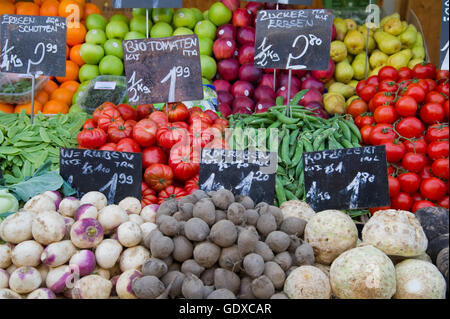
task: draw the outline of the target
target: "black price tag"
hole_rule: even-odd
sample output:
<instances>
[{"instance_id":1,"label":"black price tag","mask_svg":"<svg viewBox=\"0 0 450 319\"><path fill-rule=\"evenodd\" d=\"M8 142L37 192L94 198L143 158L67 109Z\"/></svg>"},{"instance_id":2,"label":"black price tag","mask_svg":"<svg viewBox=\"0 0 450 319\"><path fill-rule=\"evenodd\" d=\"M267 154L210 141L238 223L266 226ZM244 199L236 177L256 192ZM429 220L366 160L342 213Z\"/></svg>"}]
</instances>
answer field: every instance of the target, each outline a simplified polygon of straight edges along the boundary
<instances>
[{"instance_id":1,"label":"black price tag","mask_svg":"<svg viewBox=\"0 0 450 319\"><path fill-rule=\"evenodd\" d=\"M5 72L27 74L32 74L64 77L66 74L66 50L67 28L66 19L61 17L34 16L20 15L9 15L5 14L1 16L1 71Z\"/></svg>"},{"instance_id":2,"label":"black price tag","mask_svg":"<svg viewBox=\"0 0 450 319\"><path fill-rule=\"evenodd\" d=\"M304 69L309 70L324 70L328 69L333 21L333 16L331 12L323 9L306 9L304 10L264 10L258 12L256 28L255 56L254 63L257 68L287 69L298 70Z\"/></svg>"},{"instance_id":3,"label":"black price tag","mask_svg":"<svg viewBox=\"0 0 450 319\"><path fill-rule=\"evenodd\" d=\"M440 70L449 70L449 0L442 0L442 11L441 30L440 53Z\"/></svg>"},{"instance_id":4,"label":"black price tag","mask_svg":"<svg viewBox=\"0 0 450 319\"><path fill-rule=\"evenodd\" d=\"M293 5L302 5L309 6L313 5L313 0L254 0L257 2L276 3L280 4Z\"/></svg>"},{"instance_id":5,"label":"black price tag","mask_svg":"<svg viewBox=\"0 0 450 319\"><path fill-rule=\"evenodd\" d=\"M199 43L197 35L185 35L165 38L156 38L141 40L132 40L124 41L123 45L129 101L133 105L198 100L202 100L204 96L202 82L200 58Z\"/></svg>"},{"instance_id":6,"label":"black price tag","mask_svg":"<svg viewBox=\"0 0 450 319\"><path fill-rule=\"evenodd\" d=\"M375 207L389 206L390 202L387 171L386 150L384 145L382 146L371 146L358 148L331 150L319 152L304 153L303 156L306 196L306 200L316 211L320 211L328 209L365 209Z\"/></svg>"},{"instance_id":7,"label":"black price tag","mask_svg":"<svg viewBox=\"0 0 450 319\"><path fill-rule=\"evenodd\" d=\"M182 0L113 0L113 7L121 9L122 8L182 8Z\"/></svg>"},{"instance_id":8,"label":"black price tag","mask_svg":"<svg viewBox=\"0 0 450 319\"><path fill-rule=\"evenodd\" d=\"M236 150L212 149L202 148L199 178L199 187L206 192L219 190L224 188L230 190L236 195L242 195L251 197L255 203L264 202L273 204L275 193L275 182L277 163L277 153L255 152Z\"/></svg>"},{"instance_id":9,"label":"black price tag","mask_svg":"<svg viewBox=\"0 0 450 319\"><path fill-rule=\"evenodd\" d=\"M77 190L77 197L80 198L86 193L90 191L98 191L104 193L108 200L108 204L114 204L129 196L141 199L142 167L142 153L133 153L95 150L71 149L60 148L60 174L73 188Z\"/></svg>"}]
</instances>

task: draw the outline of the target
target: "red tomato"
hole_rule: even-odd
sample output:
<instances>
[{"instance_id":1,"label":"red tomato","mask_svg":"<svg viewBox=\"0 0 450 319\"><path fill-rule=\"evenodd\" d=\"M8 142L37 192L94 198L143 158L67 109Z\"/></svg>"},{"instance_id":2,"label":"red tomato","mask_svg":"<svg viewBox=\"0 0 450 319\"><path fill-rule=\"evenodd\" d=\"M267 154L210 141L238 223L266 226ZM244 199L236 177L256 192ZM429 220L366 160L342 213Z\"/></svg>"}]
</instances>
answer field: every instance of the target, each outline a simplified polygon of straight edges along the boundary
<instances>
[{"instance_id":1,"label":"red tomato","mask_svg":"<svg viewBox=\"0 0 450 319\"><path fill-rule=\"evenodd\" d=\"M379 85L378 90L381 92L387 92L396 93L398 89L398 84L397 86L396 82L389 80L383 80Z\"/></svg>"},{"instance_id":2,"label":"red tomato","mask_svg":"<svg viewBox=\"0 0 450 319\"><path fill-rule=\"evenodd\" d=\"M435 103L426 103L420 110L420 117L425 124L430 124L428 125L435 123L442 122L445 116L445 112L443 106L442 108L441 104Z\"/></svg>"},{"instance_id":3,"label":"red tomato","mask_svg":"<svg viewBox=\"0 0 450 319\"><path fill-rule=\"evenodd\" d=\"M170 166L162 164L152 164L146 168L144 174L144 179L148 186L158 192L162 191L164 189L169 186L173 184L173 177L174 177L172 168Z\"/></svg>"},{"instance_id":4,"label":"red tomato","mask_svg":"<svg viewBox=\"0 0 450 319\"><path fill-rule=\"evenodd\" d=\"M214 124L219 124L224 126L227 127L229 126L229 122L225 119L221 118L219 118L215 120Z\"/></svg>"},{"instance_id":5,"label":"red tomato","mask_svg":"<svg viewBox=\"0 0 450 319\"><path fill-rule=\"evenodd\" d=\"M408 117L401 119L396 126L396 129L399 134L403 137L408 138L416 138L420 137L423 133L425 129L425 128L422 122L418 119L414 117Z\"/></svg>"},{"instance_id":6,"label":"red tomato","mask_svg":"<svg viewBox=\"0 0 450 319\"><path fill-rule=\"evenodd\" d=\"M419 138L421 139L412 142L408 140L405 140L403 143L405 147L405 151L408 152L418 153L422 154L426 154L427 152L427 144L423 138Z\"/></svg>"},{"instance_id":7,"label":"red tomato","mask_svg":"<svg viewBox=\"0 0 450 319\"><path fill-rule=\"evenodd\" d=\"M377 108L374 113L374 118L377 123L382 123L393 124L397 119L397 113L394 107L390 105L382 105Z\"/></svg>"},{"instance_id":8,"label":"red tomato","mask_svg":"<svg viewBox=\"0 0 450 319\"><path fill-rule=\"evenodd\" d=\"M431 79L425 79L424 81L427 83L428 87L428 92L430 91L434 91L437 87L437 85L435 81Z\"/></svg>"},{"instance_id":9,"label":"red tomato","mask_svg":"<svg viewBox=\"0 0 450 319\"><path fill-rule=\"evenodd\" d=\"M360 130L360 131L364 145L370 145L370 139L371 133L373 129L373 126L369 125L364 125Z\"/></svg>"},{"instance_id":10,"label":"red tomato","mask_svg":"<svg viewBox=\"0 0 450 319\"><path fill-rule=\"evenodd\" d=\"M177 125L168 124L159 128L156 134L156 139L159 145L166 149L170 149L176 144L180 142L185 143L183 144L189 143L189 137L188 132L185 128L181 128Z\"/></svg>"},{"instance_id":11,"label":"red tomato","mask_svg":"<svg viewBox=\"0 0 450 319\"><path fill-rule=\"evenodd\" d=\"M189 129L189 125L185 122L175 122L171 123L171 124L180 128L188 130Z\"/></svg>"},{"instance_id":12,"label":"red tomato","mask_svg":"<svg viewBox=\"0 0 450 319\"><path fill-rule=\"evenodd\" d=\"M104 144L101 148L100 146L99 150L110 151L116 151L117 145L118 144L112 143L108 143Z\"/></svg>"},{"instance_id":13,"label":"red tomato","mask_svg":"<svg viewBox=\"0 0 450 319\"><path fill-rule=\"evenodd\" d=\"M443 107L444 106L445 115L446 115L445 117L448 122L449 116L449 100L448 100L444 103Z\"/></svg>"},{"instance_id":14,"label":"red tomato","mask_svg":"<svg viewBox=\"0 0 450 319\"><path fill-rule=\"evenodd\" d=\"M374 126L372 131L370 135L370 144L373 145L380 145L384 143L389 141L393 142L396 138L396 134L393 130L393 129L392 125L388 124L376 124L378 125Z\"/></svg>"},{"instance_id":15,"label":"red tomato","mask_svg":"<svg viewBox=\"0 0 450 319\"><path fill-rule=\"evenodd\" d=\"M367 85L367 81L366 80L363 80L359 81L356 87L356 92L358 95L359 97L360 95L360 93L363 88Z\"/></svg>"},{"instance_id":16,"label":"red tomato","mask_svg":"<svg viewBox=\"0 0 450 319\"><path fill-rule=\"evenodd\" d=\"M397 178L400 183L401 189L401 191L407 193L412 194L418 191L420 186L420 178L416 173L408 172L406 173L400 174Z\"/></svg>"},{"instance_id":17,"label":"red tomato","mask_svg":"<svg viewBox=\"0 0 450 319\"><path fill-rule=\"evenodd\" d=\"M449 157L449 142L447 141L437 141L430 143L427 148L427 153L429 157L433 160L435 160L441 158L445 158Z\"/></svg>"},{"instance_id":18,"label":"red tomato","mask_svg":"<svg viewBox=\"0 0 450 319\"><path fill-rule=\"evenodd\" d=\"M369 213L370 211L371 215L374 215L376 212L381 211L387 210L391 208L391 206L385 206L383 207L369 208Z\"/></svg>"},{"instance_id":19,"label":"red tomato","mask_svg":"<svg viewBox=\"0 0 450 319\"><path fill-rule=\"evenodd\" d=\"M399 76L398 72L397 71L394 67L390 66L385 66L381 68L378 73L378 77L379 81L387 80L394 81L394 82L398 80Z\"/></svg>"},{"instance_id":20,"label":"red tomato","mask_svg":"<svg viewBox=\"0 0 450 319\"><path fill-rule=\"evenodd\" d=\"M104 110L109 109L114 109L115 107L115 105L113 103L109 102L105 102L96 108L93 113L93 117L92 119L97 123L100 116Z\"/></svg>"},{"instance_id":21,"label":"red tomato","mask_svg":"<svg viewBox=\"0 0 450 319\"><path fill-rule=\"evenodd\" d=\"M193 177L185 182L185 188L184 186L185 191L189 194L191 194L200 188L199 187L198 183L199 181L199 175L197 175Z\"/></svg>"},{"instance_id":22,"label":"red tomato","mask_svg":"<svg viewBox=\"0 0 450 319\"><path fill-rule=\"evenodd\" d=\"M415 193L411 195L411 196L414 202L415 202L419 201L424 200L423 196L418 192Z\"/></svg>"},{"instance_id":23,"label":"red tomato","mask_svg":"<svg viewBox=\"0 0 450 319\"><path fill-rule=\"evenodd\" d=\"M399 80L397 81L402 81L411 79L413 77L413 73L411 69L407 67L403 67L398 70Z\"/></svg>"},{"instance_id":24,"label":"red tomato","mask_svg":"<svg viewBox=\"0 0 450 319\"><path fill-rule=\"evenodd\" d=\"M437 69L436 72L436 80L444 80L449 78L449 70L443 70Z\"/></svg>"},{"instance_id":25,"label":"red tomato","mask_svg":"<svg viewBox=\"0 0 450 319\"><path fill-rule=\"evenodd\" d=\"M208 115L212 120L215 123L216 120L220 118L219 117L216 112L215 112L211 110L206 110L204 113Z\"/></svg>"},{"instance_id":26,"label":"red tomato","mask_svg":"<svg viewBox=\"0 0 450 319\"><path fill-rule=\"evenodd\" d=\"M367 103L374 97L377 92L377 87L374 85L365 85L360 91L359 96Z\"/></svg>"},{"instance_id":27,"label":"red tomato","mask_svg":"<svg viewBox=\"0 0 450 319\"><path fill-rule=\"evenodd\" d=\"M410 96L404 96L397 100L397 101L395 105L395 109L400 116L405 117L413 116L417 113L418 105L415 99Z\"/></svg>"},{"instance_id":28,"label":"red tomato","mask_svg":"<svg viewBox=\"0 0 450 319\"><path fill-rule=\"evenodd\" d=\"M436 75L436 71L435 66L431 63L427 63L423 62L423 63L416 64L413 69L413 77L420 79L425 79L427 78L434 79Z\"/></svg>"},{"instance_id":29,"label":"red tomato","mask_svg":"<svg viewBox=\"0 0 450 319\"><path fill-rule=\"evenodd\" d=\"M433 207L437 206L433 203L429 201L425 200L420 200L422 201L417 201L413 204L411 212L412 211L414 214L418 209L422 208L429 207Z\"/></svg>"},{"instance_id":30,"label":"red tomato","mask_svg":"<svg viewBox=\"0 0 450 319\"><path fill-rule=\"evenodd\" d=\"M146 118L152 113L156 110L153 105L149 104L141 104L136 107L137 116L137 120L140 120Z\"/></svg>"},{"instance_id":31,"label":"red tomato","mask_svg":"<svg viewBox=\"0 0 450 319\"><path fill-rule=\"evenodd\" d=\"M449 178L449 159L447 158L442 158L435 160L432 165L432 171L435 176L442 179L448 180Z\"/></svg>"},{"instance_id":32,"label":"red tomato","mask_svg":"<svg viewBox=\"0 0 450 319\"><path fill-rule=\"evenodd\" d=\"M109 141L114 143L118 143L121 139L130 137L133 129L131 123L115 122L110 125L107 132L108 132L108 139Z\"/></svg>"},{"instance_id":33,"label":"red tomato","mask_svg":"<svg viewBox=\"0 0 450 319\"><path fill-rule=\"evenodd\" d=\"M421 179L422 180L428 178L433 177L432 171L432 167L429 165L425 165L425 166L422 170L419 175Z\"/></svg>"},{"instance_id":34,"label":"red tomato","mask_svg":"<svg viewBox=\"0 0 450 319\"><path fill-rule=\"evenodd\" d=\"M368 111L368 106L366 102L361 99L354 99L347 108L346 111L346 113L352 115L353 118L355 118Z\"/></svg>"},{"instance_id":35,"label":"red tomato","mask_svg":"<svg viewBox=\"0 0 450 319\"><path fill-rule=\"evenodd\" d=\"M170 151L169 162L169 166L173 169L174 175L177 180L184 181L189 179L193 177L199 173L200 163L200 154L197 150L193 149L189 146L179 146L174 148Z\"/></svg>"},{"instance_id":36,"label":"red tomato","mask_svg":"<svg viewBox=\"0 0 450 319\"><path fill-rule=\"evenodd\" d=\"M358 116L357 116L354 121L358 128L362 129L361 128L366 125L371 125L375 123L374 117L371 115L362 115Z\"/></svg>"},{"instance_id":37,"label":"red tomato","mask_svg":"<svg viewBox=\"0 0 450 319\"><path fill-rule=\"evenodd\" d=\"M449 134L449 127L446 123L446 125L440 124L434 124L427 129L426 135L425 137L427 142L429 143L440 140L448 140L450 135Z\"/></svg>"},{"instance_id":38,"label":"red tomato","mask_svg":"<svg viewBox=\"0 0 450 319\"><path fill-rule=\"evenodd\" d=\"M416 154L412 152L409 152L404 155L402 162L403 167L407 170L412 172L419 173L425 167L427 158L422 154Z\"/></svg>"},{"instance_id":39,"label":"red tomato","mask_svg":"<svg viewBox=\"0 0 450 319\"><path fill-rule=\"evenodd\" d=\"M120 104L116 106L117 110L120 112L121 116L124 120L125 121L129 120L133 120L136 121L137 119L137 112L134 108L127 104Z\"/></svg>"},{"instance_id":40,"label":"red tomato","mask_svg":"<svg viewBox=\"0 0 450 319\"><path fill-rule=\"evenodd\" d=\"M125 152L129 152L140 153L141 151L141 149L138 143L132 139L130 138L124 138L117 143L116 151Z\"/></svg>"},{"instance_id":41,"label":"red tomato","mask_svg":"<svg viewBox=\"0 0 450 319\"><path fill-rule=\"evenodd\" d=\"M191 126L196 122L198 121L202 123L202 127L203 126L203 122L206 126L210 126L214 123L213 122L211 118L208 114L204 113L196 112L193 114L192 114L189 120Z\"/></svg>"},{"instance_id":42,"label":"red tomato","mask_svg":"<svg viewBox=\"0 0 450 319\"><path fill-rule=\"evenodd\" d=\"M438 85L438 88L437 86L436 91L445 95L448 97L449 95L449 85L448 81L446 82L444 82Z\"/></svg>"},{"instance_id":43,"label":"red tomato","mask_svg":"<svg viewBox=\"0 0 450 319\"><path fill-rule=\"evenodd\" d=\"M386 105L394 105L394 96L392 93L386 92L377 92L372 99L372 103L370 108L370 112L374 112L375 110L381 106Z\"/></svg>"},{"instance_id":44,"label":"red tomato","mask_svg":"<svg viewBox=\"0 0 450 319\"><path fill-rule=\"evenodd\" d=\"M173 186L169 186L159 193L158 198L158 204L161 205L164 201L172 199L176 199L177 200L183 197L188 195L182 188Z\"/></svg>"},{"instance_id":45,"label":"red tomato","mask_svg":"<svg viewBox=\"0 0 450 319\"><path fill-rule=\"evenodd\" d=\"M132 135L134 139L140 146L145 147L150 147L156 143L156 135L158 128L157 124L153 121L149 119L143 119L136 124L133 128ZM151 114L155 114L155 112Z\"/></svg>"},{"instance_id":46,"label":"red tomato","mask_svg":"<svg viewBox=\"0 0 450 319\"><path fill-rule=\"evenodd\" d=\"M387 171L388 175L393 175L395 171L393 167L389 165Z\"/></svg>"},{"instance_id":47,"label":"red tomato","mask_svg":"<svg viewBox=\"0 0 450 319\"><path fill-rule=\"evenodd\" d=\"M443 95L436 91L432 91L427 94L425 99L425 103L436 103L441 104L445 103L445 99Z\"/></svg>"},{"instance_id":48,"label":"red tomato","mask_svg":"<svg viewBox=\"0 0 450 319\"><path fill-rule=\"evenodd\" d=\"M91 128L89 129L95 128L97 127L97 123L92 119L87 119L84 124L83 127L83 129L86 129Z\"/></svg>"},{"instance_id":49,"label":"red tomato","mask_svg":"<svg viewBox=\"0 0 450 319\"><path fill-rule=\"evenodd\" d=\"M120 114L120 113L117 109L113 108L104 109L98 119L98 127L102 129L106 132L107 132L110 125L116 122L120 122L123 123L124 121Z\"/></svg>"},{"instance_id":50,"label":"red tomato","mask_svg":"<svg viewBox=\"0 0 450 319\"><path fill-rule=\"evenodd\" d=\"M425 198L432 200L438 200L443 197L446 193L447 189L446 184L441 180L437 178L433 177L422 180L420 187L420 191Z\"/></svg>"},{"instance_id":51,"label":"red tomato","mask_svg":"<svg viewBox=\"0 0 450 319\"><path fill-rule=\"evenodd\" d=\"M391 198L397 195L400 191L400 183L397 178L396 178L392 176L388 176L389 192Z\"/></svg>"},{"instance_id":52,"label":"red tomato","mask_svg":"<svg viewBox=\"0 0 450 319\"><path fill-rule=\"evenodd\" d=\"M199 129L194 125L189 128L189 134L190 140L194 149L198 149L204 147L213 140L214 136L211 132L207 127Z\"/></svg>"},{"instance_id":53,"label":"red tomato","mask_svg":"<svg viewBox=\"0 0 450 319\"><path fill-rule=\"evenodd\" d=\"M150 114L149 119L153 121L157 126L158 128L163 126L169 123L168 117L167 117L166 113L164 113L160 111L154 111L154 112Z\"/></svg>"},{"instance_id":54,"label":"red tomato","mask_svg":"<svg viewBox=\"0 0 450 319\"><path fill-rule=\"evenodd\" d=\"M402 192L401 192L391 199L391 206L393 209L409 211L412 207L413 203L413 200L409 194Z\"/></svg>"},{"instance_id":55,"label":"red tomato","mask_svg":"<svg viewBox=\"0 0 450 319\"><path fill-rule=\"evenodd\" d=\"M402 160L402 159L405 154L405 146L401 143L388 141L382 144L386 147L387 162L392 163L396 163Z\"/></svg>"},{"instance_id":56,"label":"red tomato","mask_svg":"<svg viewBox=\"0 0 450 319\"><path fill-rule=\"evenodd\" d=\"M167 108L168 110L168 118L170 122L181 122L187 120L189 116L189 112L187 107L183 103L179 102L180 103L170 103L164 106L162 112L167 115Z\"/></svg>"},{"instance_id":57,"label":"red tomato","mask_svg":"<svg viewBox=\"0 0 450 319\"><path fill-rule=\"evenodd\" d=\"M201 113L204 111L199 107L193 107L188 109L190 115L193 116L191 115L198 112Z\"/></svg>"},{"instance_id":58,"label":"red tomato","mask_svg":"<svg viewBox=\"0 0 450 319\"><path fill-rule=\"evenodd\" d=\"M449 208L449 196L447 196L449 195L445 196L437 201L437 204L442 207L448 210Z\"/></svg>"},{"instance_id":59,"label":"red tomato","mask_svg":"<svg viewBox=\"0 0 450 319\"><path fill-rule=\"evenodd\" d=\"M378 87L379 83L378 76L375 75L370 77L367 80L367 85L373 85L377 87Z\"/></svg>"},{"instance_id":60,"label":"red tomato","mask_svg":"<svg viewBox=\"0 0 450 319\"><path fill-rule=\"evenodd\" d=\"M428 83L425 79L419 79L417 83L418 84L421 86L425 93L425 94L429 94L428 93L430 90Z\"/></svg>"},{"instance_id":61,"label":"red tomato","mask_svg":"<svg viewBox=\"0 0 450 319\"><path fill-rule=\"evenodd\" d=\"M426 92L419 84L412 84L410 85L409 85L405 93L404 92L404 96L409 96L413 97L416 101L417 103L421 103L425 98Z\"/></svg>"},{"instance_id":62,"label":"red tomato","mask_svg":"<svg viewBox=\"0 0 450 319\"><path fill-rule=\"evenodd\" d=\"M166 154L160 147L156 146L152 146L143 150L143 168L145 169L151 165L152 164L167 164L167 156Z\"/></svg>"},{"instance_id":63,"label":"red tomato","mask_svg":"<svg viewBox=\"0 0 450 319\"><path fill-rule=\"evenodd\" d=\"M154 204L158 204L158 199L155 191L147 186L148 187L144 190L142 190L142 197L141 204L142 208L146 206Z\"/></svg>"},{"instance_id":64,"label":"red tomato","mask_svg":"<svg viewBox=\"0 0 450 319\"><path fill-rule=\"evenodd\" d=\"M77 135L77 141L80 146L86 148L91 149L95 149L100 147L106 143L107 137L106 132L99 128L87 128L89 129L84 129L80 132Z\"/></svg>"}]
</instances>

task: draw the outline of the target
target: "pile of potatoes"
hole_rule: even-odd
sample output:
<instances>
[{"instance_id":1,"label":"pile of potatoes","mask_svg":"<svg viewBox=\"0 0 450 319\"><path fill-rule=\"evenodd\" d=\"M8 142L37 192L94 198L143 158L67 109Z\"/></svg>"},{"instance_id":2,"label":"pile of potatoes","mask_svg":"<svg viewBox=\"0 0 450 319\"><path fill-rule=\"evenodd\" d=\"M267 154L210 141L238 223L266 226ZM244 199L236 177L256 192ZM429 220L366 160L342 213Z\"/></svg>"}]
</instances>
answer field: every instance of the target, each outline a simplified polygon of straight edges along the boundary
<instances>
[{"instance_id":1,"label":"pile of potatoes","mask_svg":"<svg viewBox=\"0 0 450 319\"><path fill-rule=\"evenodd\" d=\"M308 288L312 298L321 296L314 291L325 285L324 294L330 298L330 285L326 274L319 269L311 266L315 261L313 247L300 239L303 235L307 221L297 217L284 217L280 208L263 203L255 204L251 198L243 196L235 196L228 190L223 189L216 192L206 193L200 190L177 201L173 200L167 201L160 206L156 213L155 220L158 228L151 231L144 239L144 244L150 251L151 257L143 264L139 277L132 282L132 290L138 298L148 299L161 298L212 299L289 299L294 291L300 273L304 275L311 273L310 280L304 279L305 292Z\"/></svg>"}]
</instances>

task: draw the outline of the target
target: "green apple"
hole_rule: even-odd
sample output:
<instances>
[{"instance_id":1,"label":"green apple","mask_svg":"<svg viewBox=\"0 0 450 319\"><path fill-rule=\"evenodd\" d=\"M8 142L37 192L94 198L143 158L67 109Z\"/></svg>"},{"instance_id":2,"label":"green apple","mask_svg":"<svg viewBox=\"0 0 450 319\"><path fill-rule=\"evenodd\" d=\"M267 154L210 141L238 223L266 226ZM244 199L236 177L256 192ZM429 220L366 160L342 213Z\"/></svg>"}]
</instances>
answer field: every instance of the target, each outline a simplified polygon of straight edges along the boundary
<instances>
[{"instance_id":1,"label":"green apple","mask_svg":"<svg viewBox=\"0 0 450 319\"><path fill-rule=\"evenodd\" d=\"M105 30L106 26L108 22L106 18L99 14L97 14L93 13L95 14L90 14L86 19L86 23L85 23L88 30L97 29Z\"/></svg>"},{"instance_id":2,"label":"green apple","mask_svg":"<svg viewBox=\"0 0 450 319\"><path fill-rule=\"evenodd\" d=\"M132 11L132 16L134 17L138 16L142 16L146 17L146 9L144 8L133 8ZM149 17L151 17L151 9L147 9L149 10Z\"/></svg>"},{"instance_id":3,"label":"green apple","mask_svg":"<svg viewBox=\"0 0 450 319\"><path fill-rule=\"evenodd\" d=\"M83 43L80 49L80 54L82 59L85 63L94 65L99 63L98 62L104 57L104 50L102 46L90 43Z\"/></svg>"},{"instance_id":4,"label":"green apple","mask_svg":"<svg viewBox=\"0 0 450 319\"><path fill-rule=\"evenodd\" d=\"M209 80L212 80L215 75L216 75L217 69L217 65L215 61L212 57L204 55L200 55L201 66L202 72L202 77L204 77Z\"/></svg>"},{"instance_id":5,"label":"green apple","mask_svg":"<svg viewBox=\"0 0 450 319\"><path fill-rule=\"evenodd\" d=\"M150 34L151 34L151 38L157 38L168 37L172 36L173 32L173 29L171 25L165 22L157 22L152 28Z\"/></svg>"},{"instance_id":6,"label":"green apple","mask_svg":"<svg viewBox=\"0 0 450 319\"><path fill-rule=\"evenodd\" d=\"M116 38L117 39L123 39L125 36L129 31L128 24L122 21L110 21L106 27L106 34L108 39Z\"/></svg>"},{"instance_id":7,"label":"green apple","mask_svg":"<svg viewBox=\"0 0 450 319\"><path fill-rule=\"evenodd\" d=\"M203 16L204 20L209 20L209 10L207 10L203 12Z\"/></svg>"},{"instance_id":8,"label":"green apple","mask_svg":"<svg viewBox=\"0 0 450 319\"><path fill-rule=\"evenodd\" d=\"M107 40L106 35L104 31L100 29L93 29L89 31L88 31L85 37L85 43L98 44L104 44L106 41Z\"/></svg>"},{"instance_id":9,"label":"green apple","mask_svg":"<svg viewBox=\"0 0 450 319\"><path fill-rule=\"evenodd\" d=\"M121 14L115 14L110 18L109 22L116 21L121 21L127 24L128 26L129 22L129 19L125 16Z\"/></svg>"},{"instance_id":10,"label":"green apple","mask_svg":"<svg viewBox=\"0 0 450 319\"><path fill-rule=\"evenodd\" d=\"M194 32L192 30L185 27L180 27L174 30L176 31L173 32L173 36L187 35L194 34Z\"/></svg>"},{"instance_id":11,"label":"green apple","mask_svg":"<svg viewBox=\"0 0 450 319\"><path fill-rule=\"evenodd\" d=\"M220 25L227 24L232 18L232 12L221 2L216 2L210 7L208 15L208 19L212 22L217 26L222 26Z\"/></svg>"},{"instance_id":12,"label":"green apple","mask_svg":"<svg viewBox=\"0 0 450 319\"><path fill-rule=\"evenodd\" d=\"M122 60L115 56L111 55L106 55L100 62L99 66L99 70L101 75L114 75L119 76L123 74L124 70L124 66Z\"/></svg>"},{"instance_id":13,"label":"green apple","mask_svg":"<svg viewBox=\"0 0 450 319\"><path fill-rule=\"evenodd\" d=\"M121 59L123 58L123 52L122 41L117 39L108 39L104 44L105 55L112 55L116 56Z\"/></svg>"},{"instance_id":14,"label":"green apple","mask_svg":"<svg viewBox=\"0 0 450 319\"><path fill-rule=\"evenodd\" d=\"M147 26L146 24L147 20L145 16L135 16L130 22L130 31L135 31L144 34L146 34L147 30ZM149 18L148 23L149 32L152 27L152 22Z\"/></svg>"},{"instance_id":15,"label":"green apple","mask_svg":"<svg viewBox=\"0 0 450 319\"><path fill-rule=\"evenodd\" d=\"M211 21L207 20L202 20L196 24L194 32L199 36L206 37L211 38L209 39L215 40L216 36L217 28Z\"/></svg>"},{"instance_id":16,"label":"green apple","mask_svg":"<svg viewBox=\"0 0 450 319\"><path fill-rule=\"evenodd\" d=\"M83 82L79 87L77 91L77 93L79 92L83 92L90 80L100 75L99 71L99 67L96 65L84 64L84 65L80 67L79 74L79 78L81 82ZM87 84L83 86L84 82L85 83Z\"/></svg>"},{"instance_id":17,"label":"green apple","mask_svg":"<svg viewBox=\"0 0 450 319\"><path fill-rule=\"evenodd\" d=\"M191 12L193 13L196 20L196 23L202 20L204 20L204 17L202 11L197 8L190 8Z\"/></svg>"},{"instance_id":18,"label":"green apple","mask_svg":"<svg viewBox=\"0 0 450 319\"><path fill-rule=\"evenodd\" d=\"M214 42L210 38L198 36L199 42L199 46L201 56L202 55L212 56L213 52L213 48Z\"/></svg>"},{"instance_id":19,"label":"green apple","mask_svg":"<svg viewBox=\"0 0 450 319\"><path fill-rule=\"evenodd\" d=\"M211 81L203 77L202 78L202 84L206 85L210 85L213 83Z\"/></svg>"},{"instance_id":20,"label":"green apple","mask_svg":"<svg viewBox=\"0 0 450 319\"><path fill-rule=\"evenodd\" d=\"M80 105L75 104L74 104L70 107L69 112L70 113L81 113L85 111L79 106Z\"/></svg>"},{"instance_id":21,"label":"green apple","mask_svg":"<svg viewBox=\"0 0 450 319\"><path fill-rule=\"evenodd\" d=\"M190 29L192 29L195 27L196 19L193 13L190 9L186 8L181 8L175 12L173 19L174 26L177 27L186 27Z\"/></svg>"},{"instance_id":22,"label":"green apple","mask_svg":"<svg viewBox=\"0 0 450 319\"><path fill-rule=\"evenodd\" d=\"M173 8L156 8L152 10L152 16L151 14L154 23L161 22L171 23L173 18L173 14L174 12Z\"/></svg>"},{"instance_id":23,"label":"green apple","mask_svg":"<svg viewBox=\"0 0 450 319\"><path fill-rule=\"evenodd\" d=\"M125 36L124 40L131 40L142 39L146 39L146 35L139 32L133 31L129 31Z\"/></svg>"}]
</instances>

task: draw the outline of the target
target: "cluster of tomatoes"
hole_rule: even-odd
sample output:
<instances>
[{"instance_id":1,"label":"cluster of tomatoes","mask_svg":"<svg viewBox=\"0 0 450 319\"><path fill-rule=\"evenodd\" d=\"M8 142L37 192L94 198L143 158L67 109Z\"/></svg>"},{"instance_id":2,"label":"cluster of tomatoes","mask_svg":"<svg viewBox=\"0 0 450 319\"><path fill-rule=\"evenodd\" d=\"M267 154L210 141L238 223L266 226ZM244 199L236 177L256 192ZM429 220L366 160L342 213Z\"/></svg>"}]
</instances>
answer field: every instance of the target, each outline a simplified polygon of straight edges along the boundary
<instances>
[{"instance_id":1,"label":"cluster of tomatoes","mask_svg":"<svg viewBox=\"0 0 450 319\"><path fill-rule=\"evenodd\" d=\"M179 198L190 194L198 189L198 181L200 162L200 152L203 147L219 148L224 145L215 145L217 140L222 141L217 136L222 137L229 124L227 120L220 118L215 112L208 110L204 112L198 107L188 108L182 103L170 103L165 106L162 111L158 111L153 105L147 104L140 105L134 108L127 104L116 105L108 102L99 106L94 112L92 118L86 121L81 132L76 136L80 148L127 152L142 152L143 160L142 205L159 204L170 198Z\"/></svg>"},{"instance_id":2,"label":"cluster of tomatoes","mask_svg":"<svg viewBox=\"0 0 450 319\"><path fill-rule=\"evenodd\" d=\"M356 90L360 98L352 101L347 108L347 113L351 114L360 130L365 145L385 145L388 163L389 189L391 200L391 208L415 212L419 208L437 205L449 209L448 183L449 175L449 72L438 70L430 63L417 65L412 69L405 67L398 70L389 66L383 67L377 76L373 76L359 83Z\"/></svg>"}]
</instances>

